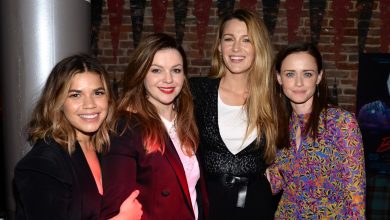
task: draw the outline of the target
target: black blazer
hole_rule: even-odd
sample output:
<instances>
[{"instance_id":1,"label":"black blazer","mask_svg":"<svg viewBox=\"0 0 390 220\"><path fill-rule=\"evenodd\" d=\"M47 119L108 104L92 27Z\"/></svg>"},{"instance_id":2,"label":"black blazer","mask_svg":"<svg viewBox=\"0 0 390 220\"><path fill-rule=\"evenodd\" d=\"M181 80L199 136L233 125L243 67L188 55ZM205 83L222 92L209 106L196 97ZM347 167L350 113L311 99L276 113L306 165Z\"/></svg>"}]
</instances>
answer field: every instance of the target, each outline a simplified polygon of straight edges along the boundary
<instances>
[{"instance_id":1,"label":"black blazer","mask_svg":"<svg viewBox=\"0 0 390 220\"><path fill-rule=\"evenodd\" d=\"M15 168L14 187L14 191L16 202L16 219L20 220L25 219L60 220L97 219L99 218L101 197L97 192L97 188L90 171L86 160L78 143L76 143L76 151L70 156L58 143L48 138L47 142L40 140L36 143L27 155L19 161Z\"/></svg>"},{"instance_id":2,"label":"black blazer","mask_svg":"<svg viewBox=\"0 0 390 220\"><path fill-rule=\"evenodd\" d=\"M186 178L184 169L177 153L168 136L165 151L162 155L159 151L147 155L144 149L141 127L136 119L122 118L119 124L117 133L121 135L112 136L110 150L108 154L102 157L103 182L104 186L104 194L102 214L105 218L111 217L118 213L121 203L136 189L140 190L140 194L137 198L143 207L143 220L190 220L194 219L194 215ZM199 210L199 219L204 219L203 209L206 197L204 184L202 184L202 176L197 186L198 192L197 194ZM120 134L123 130L126 120L131 120L129 123L131 127L126 129L124 133Z\"/></svg>"}]
</instances>

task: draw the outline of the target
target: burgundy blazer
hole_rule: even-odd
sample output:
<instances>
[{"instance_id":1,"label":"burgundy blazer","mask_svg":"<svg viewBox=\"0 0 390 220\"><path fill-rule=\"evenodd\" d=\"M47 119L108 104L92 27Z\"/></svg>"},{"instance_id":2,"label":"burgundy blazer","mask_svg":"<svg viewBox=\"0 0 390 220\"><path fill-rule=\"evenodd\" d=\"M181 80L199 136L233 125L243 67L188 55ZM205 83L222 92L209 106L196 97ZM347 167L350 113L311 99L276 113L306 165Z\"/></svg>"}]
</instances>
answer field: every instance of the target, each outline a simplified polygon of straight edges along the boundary
<instances>
[{"instance_id":1,"label":"burgundy blazer","mask_svg":"<svg viewBox=\"0 0 390 220\"><path fill-rule=\"evenodd\" d=\"M107 218L115 216L119 211L120 206L125 199L136 189L140 190L140 194L138 198L143 207L143 220L176 220L190 220L195 219L184 169L172 142L167 138L168 140L164 154L157 152L146 154L143 145L140 125L136 120L132 119L129 123L130 127L123 132L126 120L131 120L128 118L122 118L119 123L118 128L118 135L111 137L111 142L110 151L102 157L102 167L104 192L102 208L102 217ZM201 178L197 185L197 200L199 208L199 219L207 219L207 209L208 203L202 171L201 172Z\"/></svg>"}]
</instances>

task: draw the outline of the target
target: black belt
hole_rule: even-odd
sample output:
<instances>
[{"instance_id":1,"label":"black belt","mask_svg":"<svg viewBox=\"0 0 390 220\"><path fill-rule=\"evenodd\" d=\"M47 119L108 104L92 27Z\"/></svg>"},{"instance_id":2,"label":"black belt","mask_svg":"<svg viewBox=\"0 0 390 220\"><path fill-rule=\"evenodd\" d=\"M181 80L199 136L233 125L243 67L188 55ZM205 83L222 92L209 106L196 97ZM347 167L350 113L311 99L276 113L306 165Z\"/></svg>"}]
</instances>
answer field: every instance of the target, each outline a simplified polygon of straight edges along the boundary
<instances>
[{"instance_id":1,"label":"black belt","mask_svg":"<svg viewBox=\"0 0 390 220\"><path fill-rule=\"evenodd\" d=\"M240 176L236 176L228 174L224 174L220 176L213 176L208 179L212 180L216 180L220 181L225 188L230 189L234 187L238 188L236 207L244 208L246 199L248 183L259 178L260 177L253 177L255 176L248 177Z\"/></svg>"}]
</instances>

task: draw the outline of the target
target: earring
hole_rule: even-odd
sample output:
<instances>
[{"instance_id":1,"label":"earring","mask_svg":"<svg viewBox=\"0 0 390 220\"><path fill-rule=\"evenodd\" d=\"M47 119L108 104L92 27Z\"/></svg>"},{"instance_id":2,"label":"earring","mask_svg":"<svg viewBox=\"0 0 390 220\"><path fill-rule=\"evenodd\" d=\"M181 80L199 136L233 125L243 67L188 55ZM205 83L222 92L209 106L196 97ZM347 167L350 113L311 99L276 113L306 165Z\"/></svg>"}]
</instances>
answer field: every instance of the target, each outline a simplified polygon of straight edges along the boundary
<instances>
[{"instance_id":1,"label":"earring","mask_svg":"<svg viewBox=\"0 0 390 220\"><path fill-rule=\"evenodd\" d=\"M318 84L316 86L317 92L317 96L319 99L320 94L318 86Z\"/></svg>"},{"instance_id":2,"label":"earring","mask_svg":"<svg viewBox=\"0 0 390 220\"><path fill-rule=\"evenodd\" d=\"M175 112L176 110L177 112L178 100L176 97L175 100L173 102L172 108Z\"/></svg>"},{"instance_id":3,"label":"earring","mask_svg":"<svg viewBox=\"0 0 390 220\"><path fill-rule=\"evenodd\" d=\"M279 96L281 99L282 95L282 87L283 86L279 85Z\"/></svg>"}]
</instances>

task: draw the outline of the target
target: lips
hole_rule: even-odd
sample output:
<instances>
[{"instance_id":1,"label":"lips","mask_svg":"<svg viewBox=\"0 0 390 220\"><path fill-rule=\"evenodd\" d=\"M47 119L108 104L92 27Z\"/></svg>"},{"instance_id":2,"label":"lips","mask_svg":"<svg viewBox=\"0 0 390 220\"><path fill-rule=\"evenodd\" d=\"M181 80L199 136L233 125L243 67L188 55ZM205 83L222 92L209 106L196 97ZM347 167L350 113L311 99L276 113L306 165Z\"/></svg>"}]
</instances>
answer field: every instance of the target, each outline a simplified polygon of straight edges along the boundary
<instances>
[{"instance_id":1,"label":"lips","mask_svg":"<svg viewBox=\"0 0 390 220\"><path fill-rule=\"evenodd\" d=\"M298 94L302 93L306 93L306 90L292 90L293 93L298 93Z\"/></svg>"},{"instance_id":2,"label":"lips","mask_svg":"<svg viewBox=\"0 0 390 220\"><path fill-rule=\"evenodd\" d=\"M159 87L159 90L164 93L167 94L172 94L174 92L175 88L176 87Z\"/></svg>"},{"instance_id":3,"label":"lips","mask_svg":"<svg viewBox=\"0 0 390 220\"><path fill-rule=\"evenodd\" d=\"M83 119L87 119L88 120L97 118L99 114L97 113L93 113L95 114L80 114L79 116Z\"/></svg>"},{"instance_id":4,"label":"lips","mask_svg":"<svg viewBox=\"0 0 390 220\"><path fill-rule=\"evenodd\" d=\"M244 60L245 57L243 56L229 56L230 60L234 62L239 62L243 60Z\"/></svg>"}]
</instances>

